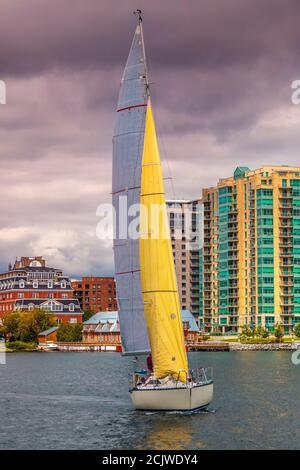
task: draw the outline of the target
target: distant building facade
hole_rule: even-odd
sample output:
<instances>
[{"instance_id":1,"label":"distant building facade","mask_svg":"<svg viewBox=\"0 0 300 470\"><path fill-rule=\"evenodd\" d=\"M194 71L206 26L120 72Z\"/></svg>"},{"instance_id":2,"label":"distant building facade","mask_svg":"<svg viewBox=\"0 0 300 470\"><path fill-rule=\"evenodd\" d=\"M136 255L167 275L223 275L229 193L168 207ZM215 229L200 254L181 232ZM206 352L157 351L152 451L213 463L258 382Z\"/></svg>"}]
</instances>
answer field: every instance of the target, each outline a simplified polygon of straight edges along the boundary
<instances>
[{"instance_id":1,"label":"distant building facade","mask_svg":"<svg viewBox=\"0 0 300 470\"><path fill-rule=\"evenodd\" d=\"M99 312L94 315L88 320L83 323L83 343L95 344L98 343L106 347L116 347L116 351L121 351L121 340L119 320L118 315L118 311L113 311L109 312ZM187 346L191 343L197 342L200 331L193 315L187 310L181 310L181 317L183 326L185 342Z\"/></svg>"},{"instance_id":2,"label":"distant building facade","mask_svg":"<svg viewBox=\"0 0 300 470\"><path fill-rule=\"evenodd\" d=\"M41 257L21 257L21 259L16 261L13 267L10 265L8 271L0 274L0 319L12 312L16 310L29 311L35 308L39 308L44 310L55 318L58 323L82 323L82 312L78 300L74 298L73 291L69 277L64 275L60 269L51 268L46 265L46 261Z\"/></svg>"},{"instance_id":3,"label":"distant building facade","mask_svg":"<svg viewBox=\"0 0 300 470\"><path fill-rule=\"evenodd\" d=\"M174 259L177 278L178 288L182 309L187 309L196 317L202 316L201 286L200 279L200 266L201 252L203 240L202 233L203 226L202 222L203 216L203 208L198 200L166 200L169 220L173 255Z\"/></svg>"},{"instance_id":4,"label":"distant building facade","mask_svg":"<svg viewBox=\"0 0 300 470\"><path fill-rule=\"evenodd\" d=\"M243 323L252 326L264 326L272 332L276 322L283 324L285 333L292 333L295 324L300 322L300 167L278 166L265 166L253 171L246 167L238 167L232 177L220 180L216 187L203 189L202 198L204 209L204 238L202 271L203 303L203 323L207 331L238 332Z\"/></svg>"},{"instance_id":5,"label":"distant building facade","mask_svg":"<svg viewBox=\"0 0 300 470\"><path fill-rule=\"evenodd\" d=\"M90 311L94 313L101 311L115 311L118 309L116 297L116 287L114 277L84 277L79 280L72 280L72 287L74 290L74 295L78 300L83 311Z\"/></svg>"},{"instance_id":6,"label":"distant building facade","mask_svg":"<svg viewBox=\"0 0 300 470\"><path fill-rule=\"evenodd\" d=\"M114 347L121 352L121 342L120 329L118 315L118 311L113 311L111 312L99 312L92 317L90 319L83 323L83 330L82 334L84 343L99 343L100 345Z\"/></svg>"}]
</instances>

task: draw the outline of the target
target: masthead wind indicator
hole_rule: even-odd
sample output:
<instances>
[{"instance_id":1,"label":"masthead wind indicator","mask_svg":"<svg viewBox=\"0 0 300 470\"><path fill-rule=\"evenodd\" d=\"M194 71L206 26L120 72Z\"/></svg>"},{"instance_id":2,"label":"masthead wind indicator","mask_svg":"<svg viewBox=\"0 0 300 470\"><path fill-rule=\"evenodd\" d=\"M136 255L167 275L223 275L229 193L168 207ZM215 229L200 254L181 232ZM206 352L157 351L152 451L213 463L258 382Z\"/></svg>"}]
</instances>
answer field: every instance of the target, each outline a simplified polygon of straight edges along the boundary
<instances>
[{"instance_id":1,"label":"masthead wind indicator","mask_svg":"<svg viewBox=\"0 0 300 470\"><path fill-rule=\"evenodd\" d=\"M142 22L142 11L139 9L137 9L132 13L138 17L138 21L141 22Z\"/></svg>"}]
</instances>

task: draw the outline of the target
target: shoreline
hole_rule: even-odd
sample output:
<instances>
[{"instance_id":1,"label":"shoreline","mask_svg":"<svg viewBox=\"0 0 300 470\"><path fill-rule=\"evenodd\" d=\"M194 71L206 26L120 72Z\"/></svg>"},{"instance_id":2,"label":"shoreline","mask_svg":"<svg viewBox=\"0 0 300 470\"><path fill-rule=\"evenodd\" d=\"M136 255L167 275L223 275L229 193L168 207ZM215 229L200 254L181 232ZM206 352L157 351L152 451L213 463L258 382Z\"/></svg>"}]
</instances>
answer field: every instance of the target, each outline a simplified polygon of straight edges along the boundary
<instances>
[{"instance_id":1,"label":"shoreline","mask_svg":"<svg viewBox=\"0 0 300 470\"><path fill-rule=\"evenodd\" d=\"M189 348L189 352L218 352L249 351L292 351L300 349L300 341L296 341L288 343L264 343L250 344L235 342L225 343L209 341L209 345L207 342L199 343ZM57 350L47 351L41 348L35 349L7 349L5 353L16 353L21 352L32 353L43 352L41 353L70 352L88 352L109 353L116 352L121 353L119 351L109 350L99 350L99 347L84 346L71 346L70 348L62 347Z\"/></svg>"},{"instance_id":2,"label":"shoreline","mask_svg":"<svg viewBox=\"0 0 300 470\"><path fill-rule=\"evenodd\" d=\"M296 342L284 343L259 343L255 344L239 343L229 343L229 347L230 351L292 351L300 349L300 341L294 341Z\"/></svg>"}]
</instances>

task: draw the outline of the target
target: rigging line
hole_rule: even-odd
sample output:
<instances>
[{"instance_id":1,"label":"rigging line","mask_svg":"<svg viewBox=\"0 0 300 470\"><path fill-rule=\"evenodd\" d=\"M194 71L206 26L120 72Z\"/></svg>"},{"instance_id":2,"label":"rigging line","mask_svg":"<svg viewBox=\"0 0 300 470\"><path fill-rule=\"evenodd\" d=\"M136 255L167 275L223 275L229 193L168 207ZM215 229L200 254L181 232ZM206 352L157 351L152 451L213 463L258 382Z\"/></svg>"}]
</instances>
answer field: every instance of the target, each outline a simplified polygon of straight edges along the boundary
<instances>
[{"instance_id":1,"label":"rigging line","mask_svg":"<svg viewBox=\"0 0 300 470\"><path fill-rule=\"evenodd\" d=\"M155 125L156 123L157 134L158 140L161 145L161 154L163 157L163 159L166 163L170 181L172 198L176 199L175 187L174 183L174 179L171 168L170 161L168 158L165 143L163 136L162 127L161 128L159 113L158 108L155 108L155 113L153 109L152 107L152 111L154 115L155 114ZM151 58L149 53L147 56L148 76L154 76L152 63ZM153 83L152 81L151 84Z\"/></svg>"},{"instance_id":2,"label":"rigging line","mask_svg":"<svg viewBox=\"0 0 300 470\"><path fill-rule=\"evenodd\" d=\"M166 148L164 136L162 129L162 128L159 115L159 110L157 110L156 113L157 130L159 140L161 144L162 150L163 161L165 161L169 175L170 182L171 186L171 190L172 198L176 199L175 189L173 173L172 172L170 159L168 158L168 154Z\"/></svg>"}]
</instances>

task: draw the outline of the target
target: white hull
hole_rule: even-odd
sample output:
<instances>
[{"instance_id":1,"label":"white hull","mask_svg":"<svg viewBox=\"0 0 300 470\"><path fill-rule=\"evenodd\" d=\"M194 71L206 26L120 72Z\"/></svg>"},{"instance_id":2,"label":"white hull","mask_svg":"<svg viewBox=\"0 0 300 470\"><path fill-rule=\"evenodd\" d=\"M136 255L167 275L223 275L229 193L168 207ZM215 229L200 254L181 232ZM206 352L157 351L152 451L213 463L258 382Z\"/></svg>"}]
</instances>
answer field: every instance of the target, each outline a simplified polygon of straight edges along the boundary
<instances>
[{"instance_id":1,"label":"white hull","mask_svg":"<svg viewBox=\"0 0 300 470\"><path fill-rule=\"evenodd\" d=\"M213 396L213 382L205 384L185 387L171 388L135 388L130 391L134 409L145 410L162 410L166 411L177 410L193 410L206 407L212 400Z\"/></svg>"}]
</instances>

